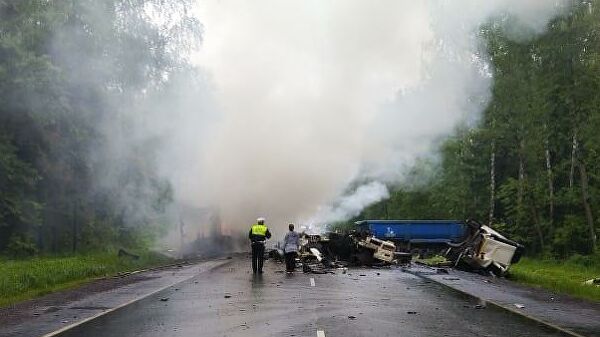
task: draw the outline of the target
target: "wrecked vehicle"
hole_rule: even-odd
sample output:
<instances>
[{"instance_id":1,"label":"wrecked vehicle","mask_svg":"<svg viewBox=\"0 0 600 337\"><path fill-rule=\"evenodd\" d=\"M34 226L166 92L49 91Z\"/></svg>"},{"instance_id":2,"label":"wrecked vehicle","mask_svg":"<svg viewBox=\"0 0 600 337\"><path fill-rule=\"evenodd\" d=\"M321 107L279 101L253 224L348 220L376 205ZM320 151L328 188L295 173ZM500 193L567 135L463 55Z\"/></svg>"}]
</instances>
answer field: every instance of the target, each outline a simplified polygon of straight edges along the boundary
<instances>
[{"instance_id":1,"label":"wrecked vehicle","mask_svg":"<svg viewBox=\"0 0 600 337\"><path fill-rule=\"evenodd\" d=\"M450 220L366 220L355 222L356 226L359 231L371 234L378 238L392 241L397 247L399 251L412 253L416 255L430 255L444 252L448 247L448 243L463 241L466 235L466 229L467 225L462 221Z\"/></svg>"},{"instance_id":2,"label":"wrecked vehicle","mask_svg":"<svg viewBox=\"0 0 600 337\"><path fill-rule=\"evenodd\" d=\"M314 261L319 262L327 268L337 268L344 267L348 265L382 265L394 263L396 247L393 242L381 240L371 235L360 232L352 232L348 234L328 233L328 235L313 235L303 234L301 241L300 258L304 266L308 266L310 271L314 271Z\"/></svg>"},{"instance_id":3,"label":"wrecked vehicle","mask_svg":"<svg viewBox=\"0 0 600 337\"><path fill-rule=\"evenodd\" d=\"M327 233L327 235L302 233L298 260L305 272L325 273L327 269L361 265L374 266L389 265L395 263L403 264L410 263L413 255L423 256L444 255L450 266L475 271L490 272L500 276L505 274L511 265L518 262L524 249L522 245L507 238L491 228L472 220L463 221L451 220L365 220L356 223L356 229L348 233ZM281 252L273 251L271 257L282 256Z\"/></svg>"},{"instance_id":4,"label":"wrecked vehicle","mask_svg":"<svg viewBox=\"0 0 600 337\"><path fill-rule=\"evenodd\" d=\"M400 251L417 255L424 257L438 254L443 255L456 267L461 267L465 269L490 271L498 275L504 275L511 264L518 262L522 254L524 247L518 243L508 239L490 227L481 224L473 220L460 221L456 220L364 220L356 223L358 229L364 232L370 233L377 237L386 239L394 242Z\"/></svg>"},{"instance_id":5,"label":"wrecked vehicle","mask_svg":"<svg viewBox=\"0 0 600 337\"><path fill-rule=\"evenodd\" d=\"M450 247L445 255L454 262L456 267L461 267L477 271L482 270L488 271L500 276L506 274L511 264L517 263L520 259L524 250L524 246L507 238L488 226L479 223L473 220L467 220L468 232L466 239L459 243L447 243Z\"/></svg>"},{"instance_id":6,"label":"wrecked vehicle","mask_svg":"<svg viewBox=\"0 0 600 337\"><path fill-rule=\"evenodd\" d=\"M394 262L394 254L396 250L396 247L394 243L390 241L384 241L376 238L372 236L369 236L364 239L356 241L357 245L370 253L372 252L372 257L377 260L390 263Z\"/></svg>"}]
</instances>

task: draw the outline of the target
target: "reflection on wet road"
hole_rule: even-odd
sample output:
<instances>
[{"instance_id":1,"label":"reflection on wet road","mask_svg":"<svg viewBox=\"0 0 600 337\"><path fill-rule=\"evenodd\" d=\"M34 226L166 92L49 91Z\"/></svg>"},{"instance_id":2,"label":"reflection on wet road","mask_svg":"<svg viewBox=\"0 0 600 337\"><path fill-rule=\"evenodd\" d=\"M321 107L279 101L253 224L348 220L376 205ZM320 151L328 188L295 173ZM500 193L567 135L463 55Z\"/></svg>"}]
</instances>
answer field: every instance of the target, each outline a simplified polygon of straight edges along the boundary
<instances>
[{"instance_id":1,"label":"reflection on wet road","mask_svg":"<svg viewBox=\"0 0 600 337\"><path fill-rule=\"evenodd\" d=\"M250 271L249 261L242 258L234 258L230 263L138 302L68 331L61 336L250 336L472 336L561 336L559 334L514 315L491 307L395 268L387 269L351 269L346 273L318 275L297 273L293 275L282 274L283 266L270 261L266 262L265 274L253 275Z\"/></svg>"}]
</instances>

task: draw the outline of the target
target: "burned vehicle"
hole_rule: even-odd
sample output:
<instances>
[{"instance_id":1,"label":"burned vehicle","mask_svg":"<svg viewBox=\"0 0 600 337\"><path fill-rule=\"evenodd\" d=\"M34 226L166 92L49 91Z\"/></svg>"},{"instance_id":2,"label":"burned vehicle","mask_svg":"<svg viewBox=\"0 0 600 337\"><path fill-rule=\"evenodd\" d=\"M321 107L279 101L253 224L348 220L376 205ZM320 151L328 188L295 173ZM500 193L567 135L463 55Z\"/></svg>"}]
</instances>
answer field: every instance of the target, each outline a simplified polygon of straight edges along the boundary
<instances>
[{"instance_id":1,"label":"burned vehicle","mask_svg":"<svg viewBox=\"0 0 600 337\"><path fill-rule=\"evenodd\" d=\"M344 233L310 234L302 233L298 261L305 272L326 273L328 269L341 268L348 266L384 266L394 264L408 264L414 256L421 258L425 256L442 256L446 258L444 265L472 271L491 273L500 276L505 274L511 265L518 262L525 248L518 243L507 238L490 227L473 220L460 221L456 220L366 220L357 222L354 230ZM273 250L270 255L280 258L284 254L279 250Z\"/></svg>"},{"instance_id":2,"label":"burned vehicle","mask_svg":"<svg viewBox=\"0 0 600 337\"><path fill-rule=\"evenodd\" d=\"M490 227L479 223L473 220L467 220L468 229L468 233L464 241L457 243L447 243L450 247L446 253L447 258L454 262L455 266L460 268L474 270L487 270L499 276L506 274L511 264L517 263L520 259L524 250L524 246L507 238Z\"/></svg>"},{"instance_id":3,"label":"burned vehicle","mask_svg":"<svg viewBox=\"0 0 600 337\"><path fill-rule=\"evenodd\" d=\"M519 261L524 249L522 245L505 237L490 227L470 219L465 221L453 220L370 220L360 221L355 224L360 231L372 234L376 237L392 241L397 246L398 250L420 256L443 255L449 260L453 266L464 269L479 271L489 271L497 275L502 275L506 273L510 265Z\"/></svg>"},{"instance_id":4,"label":"burned vehicle","mask_svg":"<svg viewBox=\"0 0 600 337\"><path fill-rule=\"evenodd\" d=\"M360 265L375 266L388 265L395 262L395 255L396 247L393 242L379 239L371 235L365 233L353 231L354 232L346 234L330 233L323 235L309 234L303 233L301 237L301 248L299 254L299 262L301 262L305 272L314 272L319 273L324 272L325 268L343 268L347 266L356 266Z\"/></svg>"}]
</instances>

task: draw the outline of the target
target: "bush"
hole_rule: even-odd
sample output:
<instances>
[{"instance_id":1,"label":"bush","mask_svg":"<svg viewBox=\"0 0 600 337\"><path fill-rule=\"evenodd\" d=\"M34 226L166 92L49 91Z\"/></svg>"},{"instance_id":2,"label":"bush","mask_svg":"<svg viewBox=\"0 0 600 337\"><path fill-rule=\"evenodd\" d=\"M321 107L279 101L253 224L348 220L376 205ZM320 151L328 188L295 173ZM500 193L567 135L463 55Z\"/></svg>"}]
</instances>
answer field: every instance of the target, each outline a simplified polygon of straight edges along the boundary
<instances>
[{"instance_id":1,"label":"bush","mask_svg":"<svg viewBox=\"0 0 600 337\"><path fill-rule=\"evenodd\" d=\"M13 234L9 240L6 250L6 254L12 257L18 258L22 258L29 257L36 255L38 251L37 247L32 238L26 235L22 234Z\"/></svg>"},{"instance_id":2,"label":"bush","mask_svg":"<svg viewBox=\"0 0 600 337\"><path fill-rule=\"evenodd\" d=\"M595 267L600 266L600 254L596 253L597 254L589 255L585 255L575 254L569 258L566 262L568 263L566 264L571 264L581 266L587 268L591 268Z\"/></svg>"}]
</instances>

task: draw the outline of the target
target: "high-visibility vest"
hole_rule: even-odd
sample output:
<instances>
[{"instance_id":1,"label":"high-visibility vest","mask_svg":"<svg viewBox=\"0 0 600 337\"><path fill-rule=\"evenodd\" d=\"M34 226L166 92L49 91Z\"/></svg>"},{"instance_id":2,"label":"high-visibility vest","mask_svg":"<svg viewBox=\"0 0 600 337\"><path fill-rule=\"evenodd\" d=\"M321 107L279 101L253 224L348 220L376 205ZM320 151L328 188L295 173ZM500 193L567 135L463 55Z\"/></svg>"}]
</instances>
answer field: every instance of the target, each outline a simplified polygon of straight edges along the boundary
<instances>
[{"instance_id":1,"label":"high-visibility vest","mask_svg":"<svg viewBox=\"0 0 600 337\"><path fill-rule=\"evenodd\" d=\"M255 224L251 227L251 231L252 235L266 236L267 228L267 226L265 225Z\"/></svg>"}]
</instances>

